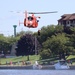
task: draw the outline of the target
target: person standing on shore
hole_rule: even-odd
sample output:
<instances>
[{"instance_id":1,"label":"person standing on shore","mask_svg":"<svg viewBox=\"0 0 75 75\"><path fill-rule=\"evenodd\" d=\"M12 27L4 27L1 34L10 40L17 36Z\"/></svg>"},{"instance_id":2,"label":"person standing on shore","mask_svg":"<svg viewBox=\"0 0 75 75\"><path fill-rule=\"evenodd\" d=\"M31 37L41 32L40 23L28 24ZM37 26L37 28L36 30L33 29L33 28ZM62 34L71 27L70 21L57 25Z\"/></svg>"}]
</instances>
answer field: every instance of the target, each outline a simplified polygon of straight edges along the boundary
<instances>
[{"instance_id":1,"label":"person standing on shore","mask_svg":"<svg viewBox=\"0 0 75 75\"><path fill-rule=\"evenodd\" d=\"M70 60L71 66L72 64L72 60Z\"/></svg>"}]
</instances>

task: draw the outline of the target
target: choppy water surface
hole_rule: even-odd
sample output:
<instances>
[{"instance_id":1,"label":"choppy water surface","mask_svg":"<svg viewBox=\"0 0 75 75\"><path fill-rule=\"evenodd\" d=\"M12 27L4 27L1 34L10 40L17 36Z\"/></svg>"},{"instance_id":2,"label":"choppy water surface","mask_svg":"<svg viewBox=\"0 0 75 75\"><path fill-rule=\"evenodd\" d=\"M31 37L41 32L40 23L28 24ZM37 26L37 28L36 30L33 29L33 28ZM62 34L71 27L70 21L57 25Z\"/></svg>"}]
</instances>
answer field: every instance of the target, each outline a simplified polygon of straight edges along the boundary
<instances>
[{"instance_id":1,"label":"choppy water surface","mask_svg":"<svg viewBox=\"0 0 75 75\"><path fill-rule=\"evenodd\" d=\"M0 70L0 75L75 75L75 70Z\"/></svg>"}]
</instances>

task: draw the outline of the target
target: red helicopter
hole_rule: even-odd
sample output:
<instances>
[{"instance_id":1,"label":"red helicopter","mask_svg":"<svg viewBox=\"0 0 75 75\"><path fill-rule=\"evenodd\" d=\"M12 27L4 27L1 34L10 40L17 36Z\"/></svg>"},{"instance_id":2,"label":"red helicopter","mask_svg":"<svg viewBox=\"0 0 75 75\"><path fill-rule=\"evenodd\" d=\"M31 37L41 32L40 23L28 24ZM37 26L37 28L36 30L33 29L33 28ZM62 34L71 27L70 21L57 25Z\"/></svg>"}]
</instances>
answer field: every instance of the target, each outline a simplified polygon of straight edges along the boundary
<instances>
[{"instance_id":1,"label":"red helicopter","mask_svg":"<svg viewBox=\"0 0 75 75\"><path fill-rule=\"evenodd\" d=\"M32 28L37 28L39 20L36 19L39 18L40 20L40 16L34 16L34 14L44 14L53 13L57 13L57 11L49 12L28 12L26 11L24 12L25 16L24 23L23 23L19 21L19 25L22 24L24 24L25 27ZM31 14L31 16L28 16L28 14Z\"/></svg>"}]
</instances>

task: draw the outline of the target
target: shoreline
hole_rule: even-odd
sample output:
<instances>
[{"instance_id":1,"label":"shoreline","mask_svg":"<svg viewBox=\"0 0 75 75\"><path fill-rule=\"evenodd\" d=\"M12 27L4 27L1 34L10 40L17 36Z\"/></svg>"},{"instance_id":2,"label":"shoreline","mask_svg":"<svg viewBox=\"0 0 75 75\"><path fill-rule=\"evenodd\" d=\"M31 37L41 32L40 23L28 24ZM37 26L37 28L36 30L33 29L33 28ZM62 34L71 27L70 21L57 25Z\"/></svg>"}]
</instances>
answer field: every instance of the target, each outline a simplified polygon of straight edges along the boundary
<instances>
[{"instance_id":1,"label":"shoreline","mask_svg":"<svg viewBox=\"0 0 75 75\"><path fill-rule=\"evenodd\" d=\"M32 70L33 69L33 65L29 65L19 66L7 65L2 66L4 65L0 65L0 69L24 69L29 70L27 69ZM54 65L42 65L42 69L40 70L55 70L55 69ZM68 70L75 70L75 65L70 65L70 69Z\"/></svg>"}]
</instances>

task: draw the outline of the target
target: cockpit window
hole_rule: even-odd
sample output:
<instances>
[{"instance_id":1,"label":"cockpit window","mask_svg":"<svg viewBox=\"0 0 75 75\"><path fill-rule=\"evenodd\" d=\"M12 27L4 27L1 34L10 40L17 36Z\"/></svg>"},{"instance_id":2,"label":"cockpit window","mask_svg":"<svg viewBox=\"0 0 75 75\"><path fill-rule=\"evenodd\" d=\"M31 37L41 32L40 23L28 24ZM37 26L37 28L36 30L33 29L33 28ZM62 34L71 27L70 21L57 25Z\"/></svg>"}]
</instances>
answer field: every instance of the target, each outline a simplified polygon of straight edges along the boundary
<instances>
[{"instance_id":1,"label":"cockpit window","mask_svg":"<svg viewBox=\"0 0 75 75\"><path fill-rule=\"evenodd\" d=\"M28 19L30 21L34 20L33 19L33 17L29 16Z\"/></svg>"}]
</instances>

